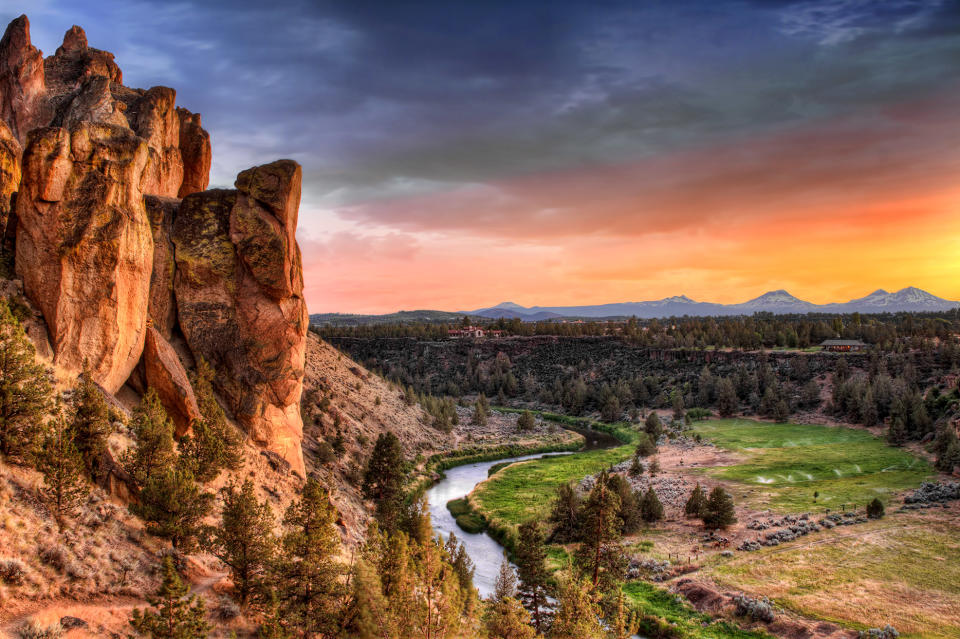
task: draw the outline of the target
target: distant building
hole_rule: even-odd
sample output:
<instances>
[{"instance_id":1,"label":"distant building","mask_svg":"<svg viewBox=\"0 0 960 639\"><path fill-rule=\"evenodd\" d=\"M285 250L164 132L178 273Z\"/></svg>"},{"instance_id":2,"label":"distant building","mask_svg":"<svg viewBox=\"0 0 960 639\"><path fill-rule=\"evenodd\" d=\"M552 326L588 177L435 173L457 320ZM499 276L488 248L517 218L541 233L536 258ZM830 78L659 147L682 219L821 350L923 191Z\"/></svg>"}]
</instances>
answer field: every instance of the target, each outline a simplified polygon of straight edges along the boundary
<instances>
[{"instance_id":1,"label":"distant building","mask_svg":"<svg viewBox=\"0 0 960 639\"><path fill-rule=\"evenodd\" d=\"M448 336L455 338L483 338L487 332L483 328L475 326L468 326L449 330L448 331ZM499 334L501 331L492 331L490 332Z\"/></svg>"},{"instance_id":2,"label":"distant building","mask_svg":"<svg viewBox=\"0 0 960 639\"><path fill-rule=\"evenodd\" d=\"M822 350L833 352L850 352L861 351L867 349L868 345L859 340L828 339L821 343Z\"/></svg>"}]
</instances>

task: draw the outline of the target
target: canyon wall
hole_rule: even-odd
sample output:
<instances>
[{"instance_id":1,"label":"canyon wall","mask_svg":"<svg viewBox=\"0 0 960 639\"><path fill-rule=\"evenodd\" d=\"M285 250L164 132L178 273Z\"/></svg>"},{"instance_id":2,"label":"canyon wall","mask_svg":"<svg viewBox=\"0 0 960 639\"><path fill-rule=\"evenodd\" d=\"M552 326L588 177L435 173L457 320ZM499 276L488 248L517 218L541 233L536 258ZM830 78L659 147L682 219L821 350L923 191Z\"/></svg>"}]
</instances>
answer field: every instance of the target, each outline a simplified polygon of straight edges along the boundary
<instances>
[{"instance_id":1,"label":"canyon wall","mask_svg":"<svg viewBox=\"0 0 960 639\"><path fill-rule=\"evenodd\" d=\"M198 115L176 105L176 91L166 87L135 89L122 85L122 73L112 54L89 46L83 29L73 26L53 56L46 57L31 43L29 20L24 15L9 24L0 43L0 249L23 283L24 293L42 313L50 338L55 366L70 375L87 368L95 381L114 394L132 377L157 387L181 434L186 433L197 412L185 369L170 342L183 339L194 360L203 356L216 370L215 387L229 411L257 444L284 457L295 471L303 474L300 409L307 326L300 254L295 238L301 186L301 168L286 159L244 171L237 177L235 190L207 190L212 156L210 138Z\"/></svg>"}]
</instances>

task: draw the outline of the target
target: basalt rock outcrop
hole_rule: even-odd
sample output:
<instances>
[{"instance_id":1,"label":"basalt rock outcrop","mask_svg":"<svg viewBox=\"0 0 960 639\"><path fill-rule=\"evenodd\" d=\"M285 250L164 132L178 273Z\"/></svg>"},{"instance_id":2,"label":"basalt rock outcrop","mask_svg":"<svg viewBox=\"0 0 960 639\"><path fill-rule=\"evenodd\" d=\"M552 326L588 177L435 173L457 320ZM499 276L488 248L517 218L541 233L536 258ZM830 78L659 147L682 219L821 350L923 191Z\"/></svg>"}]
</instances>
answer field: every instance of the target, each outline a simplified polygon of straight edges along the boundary
<instances>
[{"instance_id":1,"label":"basalt rock outcrop","mask_svg":"<svg viewBox=\"0 0 960 639\"><path fill-rule=\"evenodd\" d=\"M303 475L300 405L307 324L299 249L295 239L302 173L295 161L279 161L242 172L234 190L207 190L212 155L209 137L198 115L176 105L176 92L169 88L134 89L122 85L122 73L111 53L90 47L83 29L71 27L55 54L46 58L30 42L30 22L24 15L10 23L0 42L0 232L15 253L15 269L25 294L43 314L56 366L71 374L87 366L95 383L114 394L131 378L156 388L182 434L199 415L186 372L170 342L184 338L194 358L204 358L216 368L215 386L228 408L256 442L287 461Z\"/></svg>"},{"instance_id":2,"label":"basalt rock outcrop","mask_svg":"<svg viewBox=\"0 0 960 639\"><path fill-rule=\"evenodd\" d=\"M295 162L283 160L244 171L236 178L236 190L209 190L185 197L175 217L172 236L176 260L175 292L179 324L192 352L213 364L218 373L215 384L234 414L255 442L285 458L301 475L305 471L301 452L302 424L300 409L308 319L302 295L303 283L299 249L294 238L301 187L301 169Z\"/></svg>"}]
</instances>

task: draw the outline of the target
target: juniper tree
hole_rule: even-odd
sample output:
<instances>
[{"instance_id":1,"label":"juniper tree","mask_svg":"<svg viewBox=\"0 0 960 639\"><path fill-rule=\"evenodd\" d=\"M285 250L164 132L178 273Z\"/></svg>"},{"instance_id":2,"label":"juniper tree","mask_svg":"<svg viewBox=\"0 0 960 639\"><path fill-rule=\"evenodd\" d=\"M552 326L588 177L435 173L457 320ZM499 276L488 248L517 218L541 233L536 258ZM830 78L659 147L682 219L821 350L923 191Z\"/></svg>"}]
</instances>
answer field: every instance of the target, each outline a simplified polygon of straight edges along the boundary
<instances>
[{"instance_id":1,"label":"juniper tree","mask_svg":"<svg viewBox=\"0 0 960 639\"><path fill-rule=\"evenodd\" d=\"M24 461L31 452L42 431L43 418L52 407L52 387L49 374L43 366L35 361L35 347L25 333L20 323L12 314L6 300L0 299L0 455L8 459Z\"/></svg>"},{"instance_id":2,"label":"juniper tree","mask_svg":"<svg viewBox=\"0 0 960 639\"><path fill-rule=\"evenodd\" d=\"M103 455L107 448L107 440L112 431L112 426L109 408L100 389L93 381L89 370L86 366L78 381L72 400L74 412L71 427L73 434L73 440L88 472L93 479L99 479L103 471L100 465Z\"/></svg>"},{"instance_id":3,"label":"juniper tree","mask_svg":"<svg viewBox=\"0 0 960 639\"><path fill-rule=\"evenodd\" d=\"M388 431L379 436L367 464L362 486L364 497L374 501L376 508L376 517L386 531L392 532L398 529L401 519L407 473L407 466L400 441L393 433Z\"/></svg>"},{"instance_id":4,"label":"juniper tree","mask_svg":"<svg viewBox=\"0 0 960 639\"><path fill-rule=\"evenodd\" d=\"M530 411L524 411L519 417L517 423L518 430L523 432L533 430L535 423L535 419L533 415Z\"/></svg>"},{"instance_id":5,"label":"juniper tree","mask_svg":"<svg viewBox=\"0 0 960 639\"><path fill-rule=\"evenodd\" d=\"M639 529L641 524L640 497L631 487L628 481L626 481L621 475L614 474L609 477L609 487L618 495L620 502L619 516L621 521L621 534L628 535L635 533Z\"/></svg>"},{"instance_id":6,"label":"juniper tree","mask_svg":"<svg viewBox=\"0 0 960 639\"><path fill-rule=\"evenodd\" d=\"M649 461L648 466L648 472L651 476L655 476L660 472L661 468L658 459L655 457Z\"/></svg>"},{"instance_id":7,"label":"juniper tree","mask_svg":"<svg viewBox=\"0 0 960 639\"><path fill-rule=\"evenodd\" d=\"M276 540L273 533L274 521L272 510L268 502L258 502L252 482L248 478L239 488L231 482L220 491L222 502L221 520L218 525L208 530L207 549L229 568L237 601L245 608L253 594L263 591L263 583L276 553Z\"/></svg>"},{"instance_id":8,"label":"juniper tree","mask_svg":"<svg viewBox=\"0 0 960 639\"><path fill-rule=\"evenodd\" d=\"M124 466L139 486L143 487L150 478L171 468L175 461L174 444L174 427L161 403L156 391L151 388L145 394L132 414L131 425L135 439L133 450L124 455Z\"/></svg>"},{"instance_id":9,"label":"juniper tree","mask_svg":"<svg viewBox=\"0 0 960 639\"><path fill-rule=\"evenodd\" d=\"M205 620L205 611L203 600L196 596L187 596L190 589L181 579L176 570L171 555L166 555L162 562L163 579L160 587L155 595L147 597L147 601L156 610L142 609L134 609L129 623L138 634L156 639L205 639L208 635L210 627Z\"/></svg>"},{"instance_id":10,"label":"juniper tree","mask_svg":"<svg viewBox=\"0 0 960 639\"><path fill-rule=\"evenodd\" d=\"M90 491L84 477L84 467L83 460L72 439L72 432L61 413L51 419L46 426L37 455L36 466L43 476L44 484L41 493L42 498L53 514L61 533L64 529L65 520L76 513Z\"/></svg>"},{"instance_id":11,"label":"juniper tree","mask_svg":"<svg viewBox=\"0 0 960 639\"><path fill-rule=\"evenodd\" d=\"M579 540L580 534L580 512L582 501L579 495L570 483L557 486L555 499L548 520L554 525L550 540L556 543L568 543Z\"/></svg>"},{"instance_id":12,"label":"juniper tree","mask_svg":"<svg viewBox=\"0 0 960 639\"><path fill-rule=\"evenodd\" d=\"M874 519L879 519L883 517L885 513L884 505L878 498L874 498L867 506L866 510L869 518Z\"/></svg>"},{"instance_id":13,"label":"juniper tree","mask_svg":"<svg viewBox=\"0 0 960 639\"><path fill-rule=\"evenodd\" d=\"M589 581L579 579L569 574L562 574L558 580L558 592L556 613L548 635L549 639L605 639L605 633L599 621L600 609L595 601Z\"/></svg>"},{"instance_id":14,"label":"juniper tree","mask_svg":"<svg viewBox=\"0 0 960 639\"><path fill-rule=\"evenodd\" d=\"M722 488L718 486L711 491L700 516L706 528L711 529L724 529L736 522L735 510L732 497Z\"/></svg>"},{"instance_id":15,"label":"juniper tree","mask_svg":"<svg viewBox=\"0 0 960 639\"><path fill-rule=\"evenodd\" d=\"M623 553L619 543L622 522L619 515L620 505L619 497L609 486L609 477L604 470L599 476L582 510L582 542L576 554L577 562L589 576L594 588L600 586L601 578L607 586L621 578L626 568Z\"/></svg>"},{"instance_id":16,"label":"juniper tree","mask_svg":"<svg viewBox=\"0 0 960 639\"><path fill-rule=\"evenodd\" d=\"M729 417L736 413L739 406L739 399L736 389L732 380L728 378L721 378L716 385L717 400L716 401L718 412L723 417Z\"/></svg>"},{"instance_id":17,"label":"juniper tree","mask_svg":"<svg viewBox=\"0 0 960 639\"><path fill-rule=\"evenodd\" d=\"M549 605L548 601L550 578L546 565L546 551L545 540L542 528L537 521L529 521L520 525L518 531L518 542L516 548L516 558L519 598L524 607L530 612L536 632L540 633L545 632L548 618L545 610Z\"/></svg>"},{"instance_id":18,"label":"juniper tree","mask_svg":"<svg viewBox=\"0 0 960 639\"><path fill-rule=\"evenodd\" d=\"M489 405L484 394L480 393L474 407L473 419L473 423L480 426L484 426L486 425L489 412Z\"/></svg>"},{"instance_id":19,"label":"juniper tree","mask_svg":"<svg viewBox=\"0 0 960 639\"><path fill-rule=\"evenodd\" d=\"M336 526L337 512L331 503L328 490L315 479L307 479L299 499L287 508L283 519L284 531L281 540L281 553L275 569L274 580L284 618L308 636L334 636L340 623L340 610L345 591L341 578L345 570L337 559L340 541Z\"/></svg>"},{"instance_id":20,"label":"juniper tree","mask_svg":"<svg viewBox=\"0 0 960 639\"><path fill-rule=\"evenodd\" d=\"M633 454L632 461L628 473L630 476L635 477L642 475L644 471L644 468L639 455Z\"/></svg>"},{"instance_id":21,"label":"juniper tree","mask_svg":"<svg viewBox=\"0 0 960 639\"><path fill-rule=\"evenodd\" d=\"M662 424L657 413L653 411L646 417L644 428L651 441L655 444L663 432Z\"/></svg>"},{"instance_id":22,"label":"juniper tree","mask_svg":"<svg viewBox=\"0 0 960 639\"><path fill-rule=\"evenodd\" d=\"M664 516L664 509L653 487L651 485L644 494L640 503L640 514L644 522L649 523L653 523L662 520Z\"/></svg>"},{"instance_id":23,"label":"juniper tree","mask_svg":"<svg viewBox=\"0 0 960 639\"><path fill-rule=\"evenodd\" d=\"M701 487L699 483L697 483L686 503L684 510L687 517L700 517L705 507L707 498L706 494Z\"/></svg>"},{"instance_id":24,"label":"juniper tree","mask_svg":"<svg viewBox=\"0 0 960 639\"><path fill-rule=\"evenodd\" d=\"M237 429L230 425L223 410L216 399L212 384L215 373L212 367L201 357L197 363L197 371L192 377L192 384L201 418L194 421L191 427L192 434L182 438L180 446L182 460L193 473L196 479L201 482L211 481L224 469L238 469L242 462L242 441Z\"/></svg>"},{"instance_id":25,"label":"juniper tree","mask_svg":"<svg viewBox=\"0 0 960 639\"><path fill-rule=\"evenodd\" d=\"M187 552L193 551L200 532L200 522L212 509L213 495L203 492L188 469L173 467L168 467L149 476L141 489L138 502L129 507L131 512L145 521L147 532L156 536L169 539L175 549Z\"/></svg>"},{"instance_id":26,"label":"juniper tree","mask_svg":"<svg viewBox=\"0 0 960 639\"><path fill-rule=\"evenodd\" d=\"M655 441L645 432L638 434L637 443L635 450L635 456L644 458L656 454L657 448Z\"/></svg>"}]
</instances>

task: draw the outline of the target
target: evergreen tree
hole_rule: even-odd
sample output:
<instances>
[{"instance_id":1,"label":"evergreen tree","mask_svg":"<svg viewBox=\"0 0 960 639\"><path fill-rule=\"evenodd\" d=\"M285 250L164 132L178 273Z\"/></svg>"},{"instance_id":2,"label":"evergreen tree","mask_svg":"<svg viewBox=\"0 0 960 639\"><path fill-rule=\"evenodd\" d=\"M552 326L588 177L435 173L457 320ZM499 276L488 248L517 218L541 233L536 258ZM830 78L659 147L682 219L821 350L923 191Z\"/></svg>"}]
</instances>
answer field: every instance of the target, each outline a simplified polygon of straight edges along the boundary
<instances>
[{"instance_id":1,"label":"evergreen tree","mask_svg":"<svg viewBox=\"0 0 960 639\"><path fill-rule=\"evenodd\" d=\"M638 434L637 443L635 451L635 455L638 457L648 457L657 453L657 447L653 439L645 432Z\"/></svg>"},{"instance_id":2,"label":"evergreen tree","mask_svg":"<svg viewBox=\"0 0 960 639\"><path fill-rule=\"evenodd\" d=\"M473 582L475 567L472 560L467 552L464 544L460 543L455 534L451 532L445 544L445 549L450 563L458 578L461 588L466 592L472 591L474 587Z\"/></svg>"},{"instance_id":3,"label":"evergreen tree","mask_svg":"<svg viewBox=\"0 0 960 639\"><path fill-rule=\"evenodd\" d=\"M656 475L661 471L660 465L658 459L655 457L649 461L648 466L648 473L652 476Z\"/></svg>"},{"instance_id":4,"label":"evergreen tree","mask_svg":"<svg viewBox=\"0 0 960 639\"><path fill-rule=\"evenodd\" d=\"M671 390L670 398L673 414L673 419L676 421L683 420L685 407L682 393L677 389Z\"/></svg>"},{"instance_id":5,"label":"evergreen tree","mask_svg":"<svg viewBox=\"0 0 960 639\"><path fill-rule=\"evenodd\" d=\"M213 480L224 469L234 470L240 467L242 460L242 441L236 429L230 425L223 410L216 399L212 384L215 373L212 367L201 357L197 363L197 371L192 377L192 383L201 417L191 425L192 434L183 438L180 444L181 459L201 483Z\"/></svg>"},{"instance_id":6,"label":"evergreen tree","mask_svg":"<svg viewBox=\"0 0 960 639\"><path fill-rule=\"evenodd\" d=\"M789 416L790 412L789 406L785 400L778 400L774 407L772 416L775 421L781 423L786 422Z\"/></svg>"},{"instance_id":7,"label":"evergreen tree","mask_svg":"<svg viewBox=\"0 0 960 639\"><path fill-rule=\"evenodd\" d=\"M328 490L312 477L306 483L299 499L288 507L283 522L285 529L282 539L282 552L276 568L275 579L284 619L309 636L334 636L341 620L340 612L346 592L341 577L345 570L338 560L340 540L336 525L337 513L330 501Z\"/></svg>"},{"instance_id":8,"label":"evergreen tree","mask_svg":"<svg viewBox=\"0 0 960 639\"><path fill-rule=\"evenodd\" d=\"M73 440L88 472L97 481L103 473L100 463L107 448L107 440L112 431L109 408L100 389L93 381L89 370L85 368L79 379L73 398L74 415L72 422Z\"/></svg>"},{"instance_id":9,"label":"evergreen tree","mask_svg":"<svg viewBox=\"0 0 960 639\"><path fill-rule=\"evenodd\" d=\"M171 555L166 555L162 562L163 580L157 594L147 597L148 602L156 610L134 609L130 622L135 631L141 635L157 639L206 639L210 628L205 619L205 611L203 600L196 596L187 597L190 589L181 579L176 570Z\"/></svg>"},{"instance_id":10,"label":"evergreen tree","mask_svg":"<svg viewBox=\"0 0 960 639\"><path fill-rule=\"evenodd\" d=\"M76 513L90 491L83 475L84 465L72 439L72 431L67 427L63 415L59 414L52 418L46 426L38 452L36 464L38 470L42 473L44 480L41 496L55 517L59 530L63 532L66 519Z\"/></svg>"},{"instance_id":11,"label":"evergreen tree","mask_svg":"<svg viewBox=\"0 0 960 639\"><path fill-rule=\"evenodd\" d=\"M524 411L520 416L517 423L518 429L523 432L533 430L535 426L535 419L533 415L530 411Z\"/></svg>"},{"instance_id":12,"label":"evergreen tree","mask_svg":"<svg viewBox=\"0 0 960 639\"><path fill-rule=\"evenodd\" d=\"M728 493L718 486L711 491L704 507L701 518L706 528L711 529L724 529L736 522L735 510L732 498Z\"/></svg>"},{"instance_id":13,"label":"evergreen tree","mask_svg":"<svg viewBox=\"0 0 960 639\"><path fill-rule=\"evenodd\" d=\"M401 443L393 433L388 431L379 435L367 465L362 486L364 497L373 500L376 506L376 517L386 531L392 532L398 529L401 518L407 472Z\"/></svg>"},{"instance_id":14,"label":"evergreen tree","mask_svg":"<svg viewBox=\"0 0 960 639\"><path fill-rule=\"evenodd\" d=\"M212 507L213 495L203 492L194 479L190 471L182 468L168 468L157 472L149 477L141 489L138 502L129 506L131 512L145 521L148 533L171 540L173 547L184 552L189 552L193 550L201 530L200 525L202 518L208 514Z\"/></svg>"},{"instance_id":15,"label":"evergreen tree","mask_svg":"<svg viewBox=\"0 0 960 639\"><path fill-rule=\"evenodd\" d=\"M579 524L581 504L582 499L571 484L563 484L557 487L556 497L553 504L549 520L553 525L553 531L550 538L555 543L568 543L579 540L580 535L580 528Z\"/></svg>"},{"instance_id":16,"label":"evergreen tree","mask_svg":"<svg viewBox=\"0 0 960 639\"><path fill-rule=\"evenodd\" d=\"M728 378L720 378L716 385L717 399L717 408L721 417L729 417L735 414L739 407L739 399L736 388L732 380Z\"/></svg>"},{"instance_id":17,"label":"evergreen tree","mask_svg":"<svg viewBox=\"0 0 960 639\"><path fill-rule=\"evenodd\" d=\"M489 412L489 405L484 394L480 393L474 407L473 423L480 426L484 426L486 425Z\"/></svg>"},{"instance_id":18,"label":"evergreen tree","mask_svg":"<svg viewBox=\"0 0 960 639\"><path fill-rule=\"evenodd\" d=\"M500 601L494 601L489 603L483 619L483 625L486 635L490 639L532 639L536 636L536 632L530 624L530 616L528 612L515 598L508 597Z\"/></svg>"},{"instance_id":19,"label":"evergreen tree","mask_svg":"<svg viewBox=\"0 0 960 639\"><path fill-rule=\"evenodd\" d=\"M262 584L276 552L276 541L273 534L274 520L269 503L257 501L252 482L248 479L238 488L232 483L221 489L222 508L220 524L209 531L208 550L228 566L237 598L241 606L245 608L254 593L262 590Z\"/></svg>"},{"instance_id":20,"label":"evergreen tree","mask_svg":"<svg viewBox=\"0 0 960 639\"><path fill-rule=\"evenodd\" d=\"M649 524L662 520L664 516L664 509L654 489L651 485L644 494L640 504L640 511L643 521Z\"/></svg>"},{"instance_id":21,"label":"evergreen tree","mask_svg":"<svg viewBox=\"0 0 960 639\"><path fill-rule=\"evenodd\" d=\"M582 519L582 541L576 555L577 562L589 576L594 588L600 587L602 578L606 587L622 578L626 569L626 562L619 541L622 522L619 516L620 502L618 495L609 488L609 477L604 470L599 476L583 508Z\"/></svg>"},{"instance_id":22,"label":"evergreen tree","mask_svg":"<svg viewBox=\"0 0 960 639\"><path fill-rule=\"evenodd\" d=\"M632 477L636 477L642 475L644 471L644 468L639 455L633 454L632 461L628 473Z\"/></svg>"},{"instance_id":23,"label":"evergreen tree","mask_svg":"<svg viewBox=\"0 0 960 639\"><path fill-rule=\"evenodd\" d=\"M685 505L685 513L687 517L701 517L705 507L707 498L706 494L701 487L699 483L697 483Z\"/></svg>"},{"instance_id":24,"label":"evergreen tree","mask_svg":"<svg viewBox=\"0 0 960 639\"><path fill-rule=\"evenodd\" d=\"M546 565L546 550L544 534L538 522L530 521L519 525L516 552L517 575L519 580L518 591L521 603L530 613L537 633L542 633L546 630L548 619L547 613L550 577Z\"/></svg>"},{"instance_id":25,"label":"evergreen tree","mask_svg":"<svg viewBox=\"0 0 960 639\"><path fill-rule=\"evenodd\" d=\"M124 456L124 466L139 486L144 487L148 480L171 468L175 460L174 445L174 427L160 401L155 389L148 389L132 416L131 425L135 438L134 448Z\"/></svg>"},{"instance_id":26,"label":"evergreen tree","mask_svg":"<svg viewBox=\"0 0 960 639\"><path fill-rule=\"evenodd\" d=\"M35 361L35 348L25 333L20 323L12 314L7 300L0 300L0 455L11 460L26 460L42 431L43 418L52 406L52 387L49 374L42 365Z\"/></svg>"},{"instance_id":27,"label":"evergreen tree","mask_svg":"<svg viewBox=\"0 0 960 639\"><path fill-rule=\"evenodd\" d=\"M884 505L878 498L874 498L866 507L868 517L872 519L878 519L883 517L885 513Z\"/></svg>"},{"instance_id":28,"label":"evergreen tree","mask_svg":"<svg viewBox=\"0 0 960 639\"><path fill-rule=\"evenodd\" d=\"M651 441L655 444L663 432L662 424L657 413L653 411L646 417L644 429Z\"/></svg>"},{"instance_id":29,"label":"evergreen tree","mask_svg":"<svg viewBox=\"0 0 960 639\"><path fill-rule=\"evenodd\" d=\"M628 535L635 533L640 529L641 523L640 497L631 487L628 481L618 474L612 474L609 479L609 487L618 495L620 502L619 514L621 522L621 534Z\"/></svg>"},{"instance_id":30,"label":"evergreen tree","mask_svg":"<svg viewBox=\"0 0 960 639\"><path fill-rule=\"evenodd\" d=\"M600 609L594 600L589 581L580 579L568 574L562 574L558 580L558 597L556 613L548 635L549 639L605 639L605 634L600 622Z\"/></svg>"},{"instance_id":31,"label":"evergreen tree","mask_svg":"<svg viewBox=\"0 0 960 639\"><path fill-rule=\"evenodd\" d=\"M617 588L617 593L615 603L613 607L611 618L608 624L608 633L609 639L629 639L637 634L639 627L639 621L636 615L627 608L623 592L622 586Z\"/></svg>"}]
</instances>

